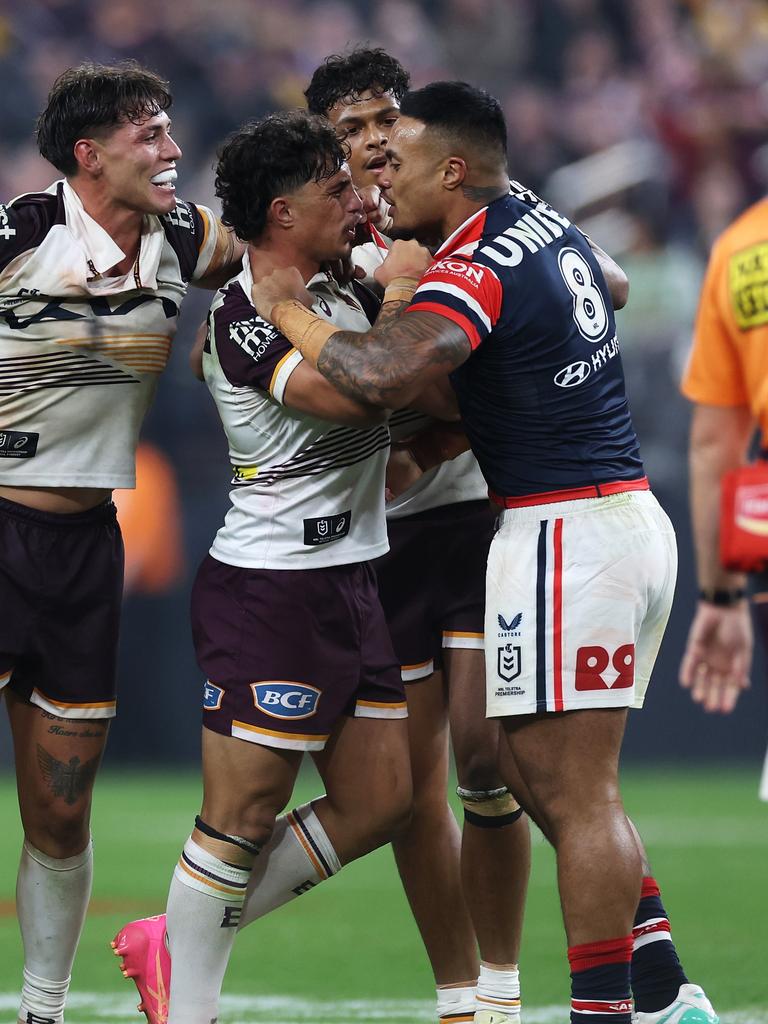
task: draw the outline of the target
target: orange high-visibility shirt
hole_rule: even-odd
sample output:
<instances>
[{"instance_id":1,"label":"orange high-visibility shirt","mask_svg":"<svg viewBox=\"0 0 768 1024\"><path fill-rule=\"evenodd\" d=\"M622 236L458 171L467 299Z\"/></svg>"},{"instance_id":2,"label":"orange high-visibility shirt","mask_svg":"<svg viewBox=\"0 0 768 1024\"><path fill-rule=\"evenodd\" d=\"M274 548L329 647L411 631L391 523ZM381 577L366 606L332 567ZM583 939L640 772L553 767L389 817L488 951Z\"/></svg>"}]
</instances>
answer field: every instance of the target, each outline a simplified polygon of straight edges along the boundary
<instances>
[{"instance_id":1,"label":"orange high-visibility shirt","mask_svg":"<svg viewBox=\"0 0 768 1024\"><path fill-rule=\"evenodd\" d=\"M694 402L717 406L748 406L760 426L764 442L768 437L768 199L764 199L748 209L724 231L713 247L702 289L697 315L692 349L682 383L682 393Z\"/></svg>"}]
</instances>

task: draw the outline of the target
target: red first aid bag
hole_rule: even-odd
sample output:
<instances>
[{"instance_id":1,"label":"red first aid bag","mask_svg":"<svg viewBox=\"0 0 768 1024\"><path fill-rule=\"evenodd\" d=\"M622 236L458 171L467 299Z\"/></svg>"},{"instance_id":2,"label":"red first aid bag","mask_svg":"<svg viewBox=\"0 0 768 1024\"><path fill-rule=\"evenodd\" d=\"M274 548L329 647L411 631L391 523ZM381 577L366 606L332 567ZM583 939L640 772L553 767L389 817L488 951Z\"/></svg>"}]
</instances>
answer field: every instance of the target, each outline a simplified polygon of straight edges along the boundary
<instances>
[{"instance_id":1,"label":"red first aid bag","mask_svg":"<svg viewBox=\"0 0 768 1024\"><path fill-rule=\"evenodd\" d=\"M726 472L722 478L721 489L720 556L721 563L727 570L737 572L759 572L768 569L768 461L761 461Z\"/></svg>"}]
</instances>

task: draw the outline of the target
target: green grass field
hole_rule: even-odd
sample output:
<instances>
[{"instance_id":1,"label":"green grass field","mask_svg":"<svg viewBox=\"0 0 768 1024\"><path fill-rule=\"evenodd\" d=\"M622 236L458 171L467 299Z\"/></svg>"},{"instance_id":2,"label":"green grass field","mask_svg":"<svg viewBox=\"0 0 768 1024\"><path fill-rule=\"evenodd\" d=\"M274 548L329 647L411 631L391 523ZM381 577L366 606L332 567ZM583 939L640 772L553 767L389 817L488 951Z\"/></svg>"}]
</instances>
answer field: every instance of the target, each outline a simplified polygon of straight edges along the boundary
<instances>
[{"instance_id":1,"label":"green grass field","mask_svg":"<svg viewBox=\"0 0 768 1024\"><path fill-rule=\"evenodd\" d=\"M239 935L224 987L220 1024L359 1024L363 1022L418 1024L434 1020L431 973L400 887L390 851L386 848L347 868L337 877ZM726 1024L768 1024L768 807L756 799L757 772L704 767L625 773L626 805L643 833L671 920L673 934L691 979L703 983ZM96 863L93 903L76 962L67 1024L144 1021L136 1012L133 986L121 978L108 943L125 920L163 911L171 870L199 804L199 784L193 775L124 774L103 776L97 788L93 825ZM521 967L525 1024L563 1024L567 1021L568 977L551 850L536 836ZM21 965L20 943L13 913L13 891L20 836L12 779L0 777L0 812L5 825L0 835L0 1021L14 1021ZM316 778L310 773L302 777L296 803L318 793Z\"/></svg>"}]
</instances>

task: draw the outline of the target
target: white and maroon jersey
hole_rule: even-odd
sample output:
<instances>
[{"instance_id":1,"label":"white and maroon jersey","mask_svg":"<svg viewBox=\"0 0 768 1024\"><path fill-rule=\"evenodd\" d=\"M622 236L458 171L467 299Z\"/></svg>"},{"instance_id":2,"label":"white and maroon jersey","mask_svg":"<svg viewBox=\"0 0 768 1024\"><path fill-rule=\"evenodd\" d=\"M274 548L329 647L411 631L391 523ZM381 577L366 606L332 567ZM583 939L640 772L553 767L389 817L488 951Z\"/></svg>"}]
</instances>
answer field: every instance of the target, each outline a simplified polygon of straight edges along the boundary
<instances>
[{"instance_id":1,"label":"white and maroon jersey","mask_svg":"<svg viewBox=\"0 0 768 1024\"><path fill-rule=\"evenodd\" d=\"M468 218L438 250L435 263L426 271L404 316L420 310L438 314L458 324L466 333L474 351L451 375L465 428L494 500L509 507L648 488L628 407L612 305L603 274L583 234L564 217L515 182L510 192Z\"/></svg>"},{"instance_id":2,"label":"white and maroon jersey","mask_svg":"<svg viewBox=\"0 0 768 1024\"><path fill-rule=\"evenodd\" d=\"M434 508L465 501L487 499L487 486L472 451L468 451L424 473L413 485L386 504L386 519L399 519ZM362 225L370 232L371 240L355 247L351 260L366 271L366 281L373 278L374 271L386 258L390 242L371 225ZM399 441L430 423L430 418L413 410L405 409L394 412L390 420L390 430L393 441Z\"/></svg>"},{"instance_id":3,"label":"white and maroon jersey","mask_svg":"<svg viewBox=\"0 0 768 1024\"><path fill-rule=\"evenodd\" d=\"M75 191L62 179L43 192L23 195L0 209L0 484L14 486L129 488L135 485L134 455L140 427L169 354L181 303L190 282L214 270L221 253L224 229L208 209L178 200L175 211L164 216L145 216L138 258L131 271L120 277L104 277L125 255L103 228L88 215Z\"/></svg>"},{"instance_id":4,"label":"white and maroon jersey","mask_svg":"<svg viewBox=\"0 0 768 1024\"><path fill-rule=\"evenodd\" d=\"M283 405L288 379L304 358L273 325L259 316L251 302L252 277L247 253L241 273L217 294L210 311L202 366L226 433L233 470L230 508L209 552L219 561L248 568L299 569L348 564L375 558L388 550L384 509L384 477L390 442L388 428L384 424L362 429L330 423ZM306 286L317 297L312 310L343 330L367 331L377 312L378 301L360 285L341 286L327 273L318 273Z\"/></svg>"}]
</instances>

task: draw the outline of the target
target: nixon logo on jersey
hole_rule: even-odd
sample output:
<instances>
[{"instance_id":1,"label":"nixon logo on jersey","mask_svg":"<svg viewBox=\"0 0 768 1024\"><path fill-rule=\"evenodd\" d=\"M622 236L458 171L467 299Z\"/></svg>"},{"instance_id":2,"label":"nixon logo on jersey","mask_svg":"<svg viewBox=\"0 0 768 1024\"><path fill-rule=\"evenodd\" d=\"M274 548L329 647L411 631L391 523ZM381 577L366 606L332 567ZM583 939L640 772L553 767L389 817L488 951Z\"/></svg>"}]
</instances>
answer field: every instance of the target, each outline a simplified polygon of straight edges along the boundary
<instances>
[{"instance_id":1,"label":"nixon logo on jersey","mask_svg":"<svg viewBox=\"0 0 768 1024\"><path fill-rule=\"evenodd\" d=\"M207 680L204 685L203 702L203 708L206 710L220 710L223 697L225 691Z\"/></svg>"},{"instance_id":2,"label":"nixon logo on jersey","mask_svg":"<svg viewBox=\"0 0 768 1024\"><path fill-rule=\"evenodd\" d=\"M232 341L256 360L260 359L266 352L270 344L280 334L277 330L259 318L255 318L247 320L232 322L229 326L229 334Z\"/></svg>"},{"instance_id":3,"label":"nixon logo on jersey","mask_svg":"<svg viewBox=\"0 0 768 1024\"><path fill-rule=\"evenodd\" d=\"M569 388L577 386L587 379L591 372L590 364L582 360L570 364L558 372L553 379L555 384L562 388Z\"/></svg>"},{"instance_id":4,"label":"nixon logo on jersey","mask_svg":"<svg viewBox=\"0 0 768 1024\"><path fill-rule=\"evenodd\" d=\"M282 719L300 719L309 717L315 714L321 694L320 690L314 687L289 681L269 681L250 684L254 695L254 702L257 708L270 716Z\"/></svg>"},{"instance_id":5,"label":"nixon logo on jersey","mask_svg":"<svg viewBox=\"0 0 768 1024\"><path fill-rule=\"evenodd\" d=\"M635 644L626 644L617 648L611 657L603 646L586 646L578 648L577 655L575 677L575 690L580 691L629 688L634 684ZM608 682L603 674L608 667L610 662L615 673L614 679Z\"/></svg>"},{"instance_id":6,"label":"nixon logo on jersey","mask_svg":"<svg viewBox=\"0 0 768 1024\"><path fill-rule=\"evenodd\" d=\"M478 284L482 283L485 270L481 265L473 265L464 261L447 259L435 263L430 269L430 273L436 271L440 271L465 277Z\"/></svg>"}]
</instances>

